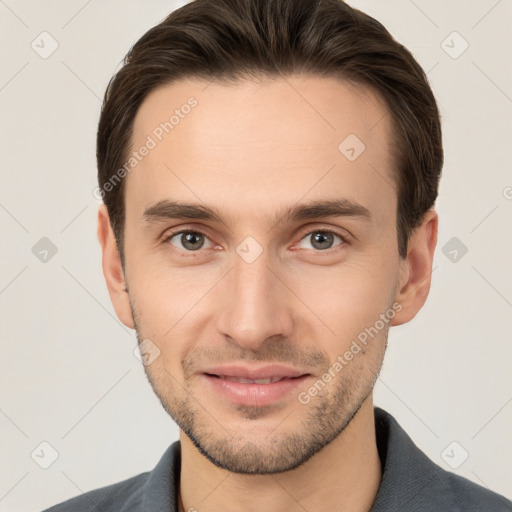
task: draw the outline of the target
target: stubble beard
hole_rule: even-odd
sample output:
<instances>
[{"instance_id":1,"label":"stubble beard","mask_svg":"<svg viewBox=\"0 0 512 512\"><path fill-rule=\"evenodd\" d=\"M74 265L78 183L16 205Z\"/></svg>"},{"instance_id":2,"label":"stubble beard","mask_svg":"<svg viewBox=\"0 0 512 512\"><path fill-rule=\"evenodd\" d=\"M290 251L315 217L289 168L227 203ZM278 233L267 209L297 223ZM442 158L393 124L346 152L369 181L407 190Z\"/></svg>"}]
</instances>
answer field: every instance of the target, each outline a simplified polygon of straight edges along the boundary
<instances>
[{"instance_id":1,"label":"stubble beard","mask_svg":"<svg viewBox=\"0 0 512 512\"><path fill-rule=\"evenodd\" d=\"M331 393L320 393L307 404L294 403L292 411L279 414L280 419L276 421L276 428L265 437L246 435L242 432L230 432L225 419L215 417L214 407L195 396L187 381L180 383L164 368L144 367L148 380L164 409L172 418L201 454L218 467L238 474L268 475L292 470L302 465L341 434L353 419L371 393L381 369L387 342L386 334L384 346L379 353L371 355L372 364L370 368L351 362L333 379L335 387ZM273 407L239 406L236 411L246 420L256 422L273 415ZM301 415L292 431L289 426L294 415ZM145 339L136 328L138 341ZM382 341L372 340L378 344Z\"/></svg>"}]
</instances>

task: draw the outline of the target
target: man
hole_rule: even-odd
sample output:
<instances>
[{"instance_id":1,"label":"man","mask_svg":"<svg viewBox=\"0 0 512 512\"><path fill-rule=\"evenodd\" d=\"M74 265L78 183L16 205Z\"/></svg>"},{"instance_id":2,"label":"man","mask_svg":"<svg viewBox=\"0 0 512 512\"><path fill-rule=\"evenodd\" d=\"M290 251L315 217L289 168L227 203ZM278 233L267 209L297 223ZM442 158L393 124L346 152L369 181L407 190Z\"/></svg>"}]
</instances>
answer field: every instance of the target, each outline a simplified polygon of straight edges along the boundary
<instances>
[{"instance_id":1,"label":"man","mask_svg":"<svg viewBox=\"0 0 512 512\"><path fill-rule=\"evenodd\" d=\"M416 316L428 297L439 220L434 208L443 159L439 111L423 70L404 47L397 43L379 22L337 0L197 0L177 10L138 40L107 89L98 130L99 195L105 200L98 213L98 235L103 255L103 272L119 320L136 331L149 382L167 412L180 427L180 440L169 447L154 470L51 507L50 511L310 511L512 511L510 500L438 467L419 450L390 414L374 406L372 392L385 355L389 327L406 323Z\"/></svg>"}]
</instances>

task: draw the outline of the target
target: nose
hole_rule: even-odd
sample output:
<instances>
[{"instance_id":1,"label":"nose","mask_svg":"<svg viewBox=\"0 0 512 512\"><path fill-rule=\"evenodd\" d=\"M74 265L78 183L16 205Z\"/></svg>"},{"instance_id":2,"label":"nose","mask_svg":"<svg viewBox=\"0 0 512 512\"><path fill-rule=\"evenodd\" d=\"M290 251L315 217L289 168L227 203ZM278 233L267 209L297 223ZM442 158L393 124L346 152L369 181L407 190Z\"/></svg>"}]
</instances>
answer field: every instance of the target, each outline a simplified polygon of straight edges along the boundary
<instances>
[{"instance_id":1,"label":"nose","mask_svg":"<svg viewBox=\"0 0 512 512\"><path fill-rule=\"evenodd\" d=\"M293 321L292 314L289 309L290 299L287 295L289 291L276 276L276 271L271 268L271 263L265 250L256 260L250 263L235 254L234 268L227 275L221 291L221 297L218 306L219 310L217 327L220 333L246 350L257 351L266 340L272 337L290 337Z\"/></svg>"}]
</instances>

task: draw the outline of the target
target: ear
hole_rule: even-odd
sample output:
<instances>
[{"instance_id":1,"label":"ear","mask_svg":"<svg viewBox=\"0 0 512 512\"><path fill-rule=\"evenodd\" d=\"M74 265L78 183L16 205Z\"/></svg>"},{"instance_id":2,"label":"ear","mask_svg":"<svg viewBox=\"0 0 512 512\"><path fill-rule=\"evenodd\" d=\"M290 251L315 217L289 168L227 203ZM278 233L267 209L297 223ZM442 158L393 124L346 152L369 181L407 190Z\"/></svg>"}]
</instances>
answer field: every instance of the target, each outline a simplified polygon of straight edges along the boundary
<instances>
[{"instance_id":1,"label":"ear","mask_svg":"<svg viewBox=\"0 0 512 512\"><path fill-rule=\"evenodd\" d=\"M98 211L98 216L97 235L101 246L102 254L102 265L103 271L111 301L118 317L126 326L133 329L134 325L132 313L130 305L128 292L125 288L126 282L119 252L106 206L101 204Z\"/></svg>"},{"instance_id":2,"label":"ear","mask_svg":"<svg viewBox=\"0 0 512 512\"><path fill-rule=\"evenodd\" d=\"M408 322L413 319L425 303L429 293L431 281L432 267L435 248L437 243L438 221L438 215L432 207L426 213L421 225L416 228L409 240L407 257L400 260L400 276L395 301L399 303L402 307L391 321L391 325L400 325Z\"/></svg>"}]
</instances>

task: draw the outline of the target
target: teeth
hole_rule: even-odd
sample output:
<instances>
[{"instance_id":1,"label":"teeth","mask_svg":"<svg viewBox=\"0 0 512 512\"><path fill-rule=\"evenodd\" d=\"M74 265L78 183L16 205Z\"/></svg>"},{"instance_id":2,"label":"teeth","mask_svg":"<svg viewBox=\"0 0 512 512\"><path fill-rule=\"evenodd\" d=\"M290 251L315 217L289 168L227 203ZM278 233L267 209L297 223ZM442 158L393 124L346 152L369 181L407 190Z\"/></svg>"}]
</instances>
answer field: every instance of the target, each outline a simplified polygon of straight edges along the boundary
<instances>
[{"instance_id":1,"label":"teeth","mask_svg":"<svg viewBox=\"0 0 512 512\"><path fill-rule=\"evenodd\" d=\"M283 377L275 377L258 379L254 379L254 380L242 378L227 376L222 376L223 379L228 380L233 382L244 383L245 383L268 384L279 381L283 379Z\"/></svg>"}]
</instances>

